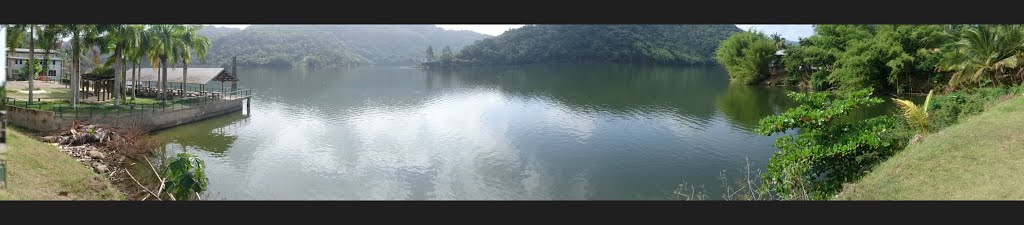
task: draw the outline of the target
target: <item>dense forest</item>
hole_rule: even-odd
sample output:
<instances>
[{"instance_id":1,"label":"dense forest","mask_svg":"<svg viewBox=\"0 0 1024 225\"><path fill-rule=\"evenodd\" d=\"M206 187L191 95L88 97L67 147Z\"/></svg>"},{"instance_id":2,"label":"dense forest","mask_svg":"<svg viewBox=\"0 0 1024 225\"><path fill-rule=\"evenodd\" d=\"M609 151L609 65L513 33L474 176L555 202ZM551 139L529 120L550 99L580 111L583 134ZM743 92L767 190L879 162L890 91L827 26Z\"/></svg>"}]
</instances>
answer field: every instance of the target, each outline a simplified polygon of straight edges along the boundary
<instances>
[{"instance_id":1,"label":"dense forest","mask_svg":"<svg viewBox=\"0 0 1024 225\"><path fill-rule=\"evenodd\" d=\"M239 66L262 67L283 67L326 68L352 66L368 63L367 59L349 50L342 41L330 37L326 32L283 26L274 27L249 27L241 31L229 34L214 40L207 59L209 63L225 65L230 64L233 56L237 56Z\"/></svg>"},{"instance_id":2,"label":"dense forest","mask_svg":"<svg viewBox=\"0 0 1024 225\"><path fill-rule=\"evenodd\" d=\"M1020 62L1024 55L1024 25L816 25L814 35L799 40L799 45L787 45L780 37L756 32L737 32L722 42L716 53L716 58L729 72L733 83L756 84L775 79L784 84L812 87L814 91L788 93L797 106L759 121L758 132L764 135L773 135L796 129L801 132L777 138L774 146L778 147L762 175L762 191L770 190L784 199L830 199L850 183L858 180L875 166L909 145L921 141L929 134L958 123L970 116L980 114L993 104L1024 94L1024 66ZM901 111L895 115L883 115L867 119L851 119L850 112L876 106L889 107L895 106ZM927 94L922 103L893 97L891 106L880 95L904 97L908 94Z\"/></svg>"},{"instance_id":3,"label":"dense forest","mask_svg":"<svg viewBox=\"0 0 1024 225\"><path fill-rule=\"evenodd\" d=\"M817 90L834 90L846 92L872 87L879 93L903 94L908 93L925 93L935 88L951 90L964 85L981 85L997 84L1014 80L1021 71L1016 65L1016 55L1022 46L1013 43L1023 40L1024 33L1019 26L923 25L816 25L814 35L801 39L796 46L774 45L777 41L764 34L753 32L739 32L723 43L719 50L718 61L729 69L734 81L742 83L758 83L770 77L764 69L774 62L761 57L778 49L785 49L785 55L777 65L784 68L783 72L785 77L781 83L811 87Z\"/></svg>"},{"instance_id":4,"label":"dense forest","mask_svg":"<svg viewBox=\"0 0 1024 225\"><path fill-rule=\"evenodd\" d=\"M475 41L490 36L468 31L450 31L431 25L253 25L243 29L206 27L200 34L208 37L214 42L207 61L212 64L229 65L232 56L237 56L240 65L245 66L274 67L310 67L321 68L367 64L391 64L417 62L423 61L423 46L449 46L458 49Z\"/></svg>"},{"instance_id":5,"label":"dense forest","mask_svg":"<svg viewBox=\"0 0 1024 225\"><path fill-rule=\"evenodd\" d=\"M691 64L714 63L713 54L719 43L731 34L742 30L733 25L528 25L520 28L508 31L497 37L480 40L459 50L453 63L458 64L483 65L521 64L555 62L628 62L662 64Z\"/></svg>"}]
</instances>

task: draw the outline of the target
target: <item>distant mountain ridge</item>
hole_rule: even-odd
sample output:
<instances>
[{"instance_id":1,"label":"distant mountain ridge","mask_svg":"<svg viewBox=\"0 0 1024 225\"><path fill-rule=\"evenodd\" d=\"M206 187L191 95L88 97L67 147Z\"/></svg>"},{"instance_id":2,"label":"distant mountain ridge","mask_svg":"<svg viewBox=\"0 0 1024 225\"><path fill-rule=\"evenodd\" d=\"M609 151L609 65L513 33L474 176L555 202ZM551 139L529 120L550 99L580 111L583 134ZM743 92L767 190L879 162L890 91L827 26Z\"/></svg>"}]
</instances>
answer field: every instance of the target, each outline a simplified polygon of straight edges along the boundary
<instances>
[{"instance_id":1,"label":"distant mountain ridge","mask_svg":"<svg viewBox=\"0 0 1024 225\"><path fill-rule=\"evenodd\" d=\"M324 67L347 66L366 64L408 64L420 61L425 58L425 49L429 46L440 49L447 45L454 49L459 49L474 42L491 36L474 32L446 30L433 25L252 25L243 29L208 26L199 33L211 39L213 46L208 55L208 62L212 64L229 64L232 56L237 56L240 65L263 67Z\"/></svg>"},{"instance_id":2,"label":"distant mountain ridge","mask_svg":"<svg viewBox=\"0 0 1024 225\"><path fill-rule=\"evenodd\" d=\"M456 56L458 63L477 65L521 64L561 62L629 62L667 64L695 64L714 63L714 52L721 41L726 39L733 33L743 31L734 25L529 25L508 31L496 37L480 40L462 49Z\"/></svg>"}]
</instances>

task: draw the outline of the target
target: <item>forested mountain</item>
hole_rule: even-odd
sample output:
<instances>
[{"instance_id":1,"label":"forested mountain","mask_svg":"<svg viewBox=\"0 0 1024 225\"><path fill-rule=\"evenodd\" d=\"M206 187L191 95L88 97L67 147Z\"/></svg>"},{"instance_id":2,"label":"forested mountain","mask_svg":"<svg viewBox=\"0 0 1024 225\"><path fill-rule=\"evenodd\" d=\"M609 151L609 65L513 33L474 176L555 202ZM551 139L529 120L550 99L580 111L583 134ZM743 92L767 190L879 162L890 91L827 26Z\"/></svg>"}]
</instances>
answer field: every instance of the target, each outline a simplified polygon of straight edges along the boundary
<instances>
[{"instance_id":1,"label":"forested mountain","mask_svg":"<svg viewBox=\"0 0 1024 225\"><path fill-rule=\"evenodd\" d=\"M262 67L292 67L325 68L351 66L369 63L367 59L349 50L342 41L323 31L286 26L251 26L240 31L231 33L212 40L212 47L207 56L207 62L211 64L229 65L233 56L237 56L239 66Z\"/></svg>"},{"instance_id":2,"label":"forested mountain","mask_svg":"<svg viewBox=\"0 0 1024 225\"><path fill-rule=\"evenodd\" d=\"M540 63L547 62L631 62L669 64L689 64L714 63L713 55L717 45L731 34L742 30L734 25L528 25L520 28L508 31L499 36L478 41L462 49L456 56L458 63L481 65Z\"/></svg>"},{"instance_id":3,"label":"forested mountain","mask_svg":"<svg viewBox=\"0 0 1024 225\"><path fill-rule=\"evenodd\" d=\"M206 25L203 29L198 32L197 34L208 37L212 41L230 34L241 31L243 30L238 28L224 27L218 27Z\"/></svg>"},{"instance_id":4,"label":"forested mountain","mask_svg":"<svg viewBox=\"0 0 1024 225\"><path fill-rule=\"evenodd\" d=\"M213 47L210 51L207 61L212 64L229 64L232 56L238 56L239 64L245 66L283 67L292 66L312 66L319 67L346 66L362 64L386 64L418 62L425 57L423 50L429 45L439 49L445 46L450 46L454 49L458 49L473 42L490 36L469 31L451 31L442 29L433 25L251 25L245 29L219 28L208 26L201 32L212 40Z\"/></svg>"},{"instance_id":5,"label":"forested mountain","mask_svg":"<svg viewBox=\"0 0 1024 225\"><path fill-rule=\"evenodd\" d=\"M299 26L289 25L288 26L304 29L324 31L345 42L350 49L377 64L409 63L411 59L418 61L425 57L424 51L427 46L432 46L436 49L441 49L449 45L455 52L467 45L471 44L475 41L491 37L492 36L469 31L461 31L445 30L433 25L303 25ZM258 27L277 26L282 25L253 25Z\"/></svg>"}]
</instances>

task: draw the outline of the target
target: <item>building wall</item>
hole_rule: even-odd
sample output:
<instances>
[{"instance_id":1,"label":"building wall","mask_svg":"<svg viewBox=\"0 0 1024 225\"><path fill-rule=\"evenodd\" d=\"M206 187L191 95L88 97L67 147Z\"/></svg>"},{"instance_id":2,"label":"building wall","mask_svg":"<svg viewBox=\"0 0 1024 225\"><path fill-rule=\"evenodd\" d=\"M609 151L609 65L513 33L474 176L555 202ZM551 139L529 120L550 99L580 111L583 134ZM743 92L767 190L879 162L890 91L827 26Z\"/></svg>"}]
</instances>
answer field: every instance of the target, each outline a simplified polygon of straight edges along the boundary
<instances>
[{"instance_id":1,"label":"building wall","mask_svg":"<svg viewBox=\"0 0 1024 225\"><path fill-rule=\"evenodd\" d=\"M51 79L58 77L63 73L63 62L60 60L56 60L52 58L49 62L49 70L54 71L54 76L49 76L49 71L45 74ZM12 59L12 64L10 65L13 70L21 70L28 65L28 59ZM43 59L39 56L37 56L37 63L42 63Z\"/></svg>"}]
</instances>

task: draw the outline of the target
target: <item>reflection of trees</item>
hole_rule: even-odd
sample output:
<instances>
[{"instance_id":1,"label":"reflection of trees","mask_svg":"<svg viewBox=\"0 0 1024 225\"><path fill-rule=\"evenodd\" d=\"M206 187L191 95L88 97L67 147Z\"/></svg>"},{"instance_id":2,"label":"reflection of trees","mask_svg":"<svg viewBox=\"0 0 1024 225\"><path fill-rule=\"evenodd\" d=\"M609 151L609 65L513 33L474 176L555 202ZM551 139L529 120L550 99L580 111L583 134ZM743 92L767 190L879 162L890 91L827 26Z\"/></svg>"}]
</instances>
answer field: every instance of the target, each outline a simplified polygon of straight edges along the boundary
<instances>
[{"instance_id":1,"label":"reflection of trees","mask_svg":"<svg viewBox=\"0 0 1024 225\"><path fill-rule=\"evenodd\" d=\"M728 87L724 93L715 99L715 104L720 111L734 124L745 130L752 131L758 126L759 120L767 116L780 113L791 107L795 106L795 102L787 97L786 93L790 91L795 91L798 89L792 88L769 87L735 84Z\"/></svg>"},{"instance_id":2,"label":"reflection of trees","mask_svg":"<svg viewBox=\"0 0 1024 225\"><path fill-rule=\"evenodd\" d=\"M227 151L234 143L238 137L234 135L225 134L221 130L231 124L246 118L246 116L239 113L232 113L230 114L190 124L159 132L154 136L165 145L179 145L183 150L187 147L191 147L214 153L214 155L221 155Z\"/></svg>"},{"instance_id":3,"label":"reflection of trees","mask_svg":"<svg viewBox=\"0 0 1024 225\"><path fill-rule=\"evenodd\" d=\"M617 114L630 114L643 111L656 110L668 110L691 117L697 117L707 120L714 114L714 96L728 85L728 78L719 67L684 67L618 64L592 64L590 65L533 65L502 67L458 68L454 71L436 73L443 77L452 76L457 78L463 85L493 87L507 94L524 98L543 98L552 100L581 111L598 111Z\"/></svg>"}]
</instances>

